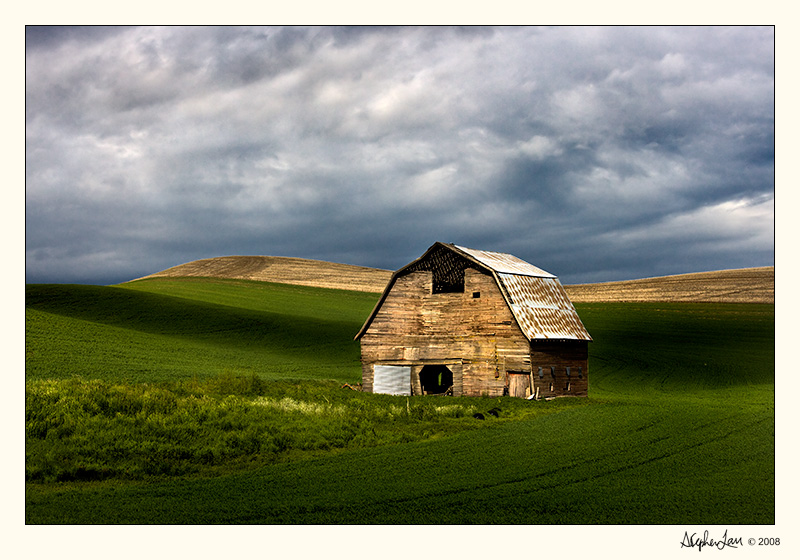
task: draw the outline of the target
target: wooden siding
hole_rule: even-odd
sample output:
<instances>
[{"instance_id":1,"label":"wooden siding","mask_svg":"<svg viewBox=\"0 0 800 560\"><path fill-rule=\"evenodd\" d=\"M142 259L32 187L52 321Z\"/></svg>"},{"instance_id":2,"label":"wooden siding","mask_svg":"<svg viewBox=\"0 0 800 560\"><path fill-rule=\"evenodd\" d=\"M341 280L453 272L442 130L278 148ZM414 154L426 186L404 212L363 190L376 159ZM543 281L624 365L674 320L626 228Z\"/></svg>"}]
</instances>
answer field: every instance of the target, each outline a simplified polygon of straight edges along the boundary
<instances>
[{"instance_id":1,"label":"wooden siding","mask_svg":"<svg viewBox=\"0 0 800 560\"><path fill-rule=\"evenodd\" d=\"M464 272L464 293L433 293L432 271L417 271L398 277L361 340L364 391L372 391L372 367L375 363L419 366L412 369L412 382L414 393L418 394L419 372L424 364L451 364L454 375L453 395L490 396L502 395L507 384L506 370L530 370L530 343L520 330L493 277L474 268L466 268Z\"/></svg>"},{"instance_id":2,"label":"wooden siding","mask_svg":"<svg viewBox=\"0 0 800 560\"><path fill-rule=\"evenodd\" d=\"M588 396L588 341L531 341L531 366L534 382L534 392L538 389L540 398L545 398L557 396ZM543 377L539 377L538 367L542 368ZM568 366L571 374L567 376ZM551 371L555 374L554 378Z\"/></svg>"}]
</instances>

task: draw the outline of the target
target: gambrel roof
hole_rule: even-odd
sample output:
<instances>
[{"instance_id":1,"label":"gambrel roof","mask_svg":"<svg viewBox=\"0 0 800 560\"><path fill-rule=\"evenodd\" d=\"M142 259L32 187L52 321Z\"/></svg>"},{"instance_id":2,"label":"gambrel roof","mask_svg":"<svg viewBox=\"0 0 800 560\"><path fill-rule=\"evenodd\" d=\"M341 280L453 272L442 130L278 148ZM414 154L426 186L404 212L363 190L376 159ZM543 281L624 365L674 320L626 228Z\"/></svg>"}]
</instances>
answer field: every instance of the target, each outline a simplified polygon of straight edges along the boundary
<instances>
[{"instance_id":1,"label":"gambrel roof","mask_svg":"<svg viewBox=\"0 0 800 560\"><path fill-rule=\"evenodd\" d=\"M468 261L477 268L484 270L493 276L520 329L529 340L592 340L557 277L510 254L485 251L437 242L429 248L423 256L395 272L371 314L355 338L360 339L366 332L398 277L420 268L420 264L433 254L449 250Z\"/></svg>"}]
</instances>

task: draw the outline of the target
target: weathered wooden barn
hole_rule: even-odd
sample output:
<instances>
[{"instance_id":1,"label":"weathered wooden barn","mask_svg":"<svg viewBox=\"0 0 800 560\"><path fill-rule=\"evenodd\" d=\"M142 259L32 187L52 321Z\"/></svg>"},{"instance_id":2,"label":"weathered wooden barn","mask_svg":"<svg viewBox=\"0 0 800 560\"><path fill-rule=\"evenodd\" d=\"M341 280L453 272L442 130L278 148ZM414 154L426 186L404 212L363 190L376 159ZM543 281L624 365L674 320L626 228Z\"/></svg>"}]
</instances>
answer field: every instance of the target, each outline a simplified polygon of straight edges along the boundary
<instances>
[{"instance_id":1,"label":"weathered wooden barn","mask_svg":"<svg viewBox=\"0 0 800 560\"><path fill-rule=\"evenodd\" d=\"M448 394L456 396L510 396L541 398L561 396L586 396L588 392L588 342L592 340L557 277L509 254L483 251L437 242L419 258L394 273L377 304L356 337L361 343L363 391L403 395Z\"/></svg>"}]
</instances>

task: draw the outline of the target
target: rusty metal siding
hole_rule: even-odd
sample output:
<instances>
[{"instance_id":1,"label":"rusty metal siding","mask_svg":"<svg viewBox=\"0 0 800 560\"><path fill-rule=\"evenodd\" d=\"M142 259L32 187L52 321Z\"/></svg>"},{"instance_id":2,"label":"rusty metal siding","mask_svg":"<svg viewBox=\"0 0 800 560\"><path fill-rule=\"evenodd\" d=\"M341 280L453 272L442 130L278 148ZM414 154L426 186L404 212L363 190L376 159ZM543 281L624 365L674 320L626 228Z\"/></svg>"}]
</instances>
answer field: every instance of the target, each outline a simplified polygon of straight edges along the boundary
<instances>
[{"instance_id":1,"label":"rusty metal siding","mask_svg":"<svg viewBox=\"0 0 800 560\"><path fill-rule=\"evenodd\" d=\"M522 330L530 340L543 339L562 339L591 340L591 337L585 328L559 280L554 277L547 278L501 273L497 274L510 300L509 305Z\"/></svg>"},{"instance_id":2,"label":"rusty metal siding","mask_svg":"<svg viewBox=\"0 0 800 560\"><path fill-rule=\"evenodd\" d=\"M537 267L510 254L500 253L471 249L453 245L459 250L469 255L484 265L498 273L523 275L546 278L556 278L555 276Z\"/></svg>"}]
</instances>

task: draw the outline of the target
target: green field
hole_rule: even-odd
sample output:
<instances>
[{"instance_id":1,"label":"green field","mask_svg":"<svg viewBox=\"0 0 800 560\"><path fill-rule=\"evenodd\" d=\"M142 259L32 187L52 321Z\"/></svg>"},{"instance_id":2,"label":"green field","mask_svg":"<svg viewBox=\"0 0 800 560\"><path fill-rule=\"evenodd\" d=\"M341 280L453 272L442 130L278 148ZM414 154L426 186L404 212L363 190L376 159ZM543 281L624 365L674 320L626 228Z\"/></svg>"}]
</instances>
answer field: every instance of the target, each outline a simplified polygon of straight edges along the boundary
<instances>
[{"instance_id":1,"label":"green field","mask_svg":"<svg viewBox=\"0 0 800 560\"><path fill-rule=\"evenodd\" d=\"M360 380L359 349L353 338L377 299L377 295L255 282L200 279L154 279L116 286L29 285L26 290L26 523L245 524L770 524L775 523L774 306L750 304L587 304L575 306L594 339L590 346L590 398L534 402L511 398L481 399L372 395L341 388ZM497 419L486 413L499 408Z\"/></svg>"}]
</instances>

